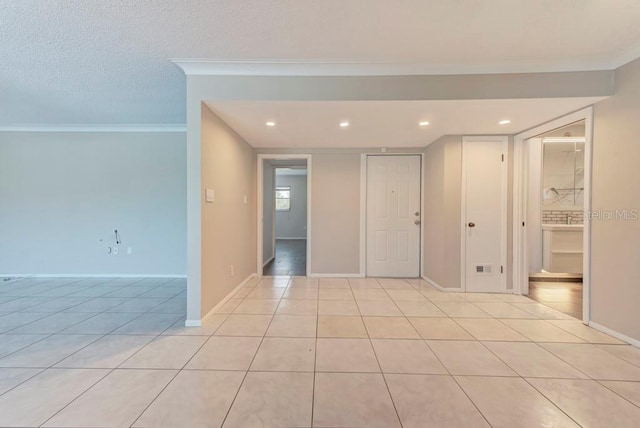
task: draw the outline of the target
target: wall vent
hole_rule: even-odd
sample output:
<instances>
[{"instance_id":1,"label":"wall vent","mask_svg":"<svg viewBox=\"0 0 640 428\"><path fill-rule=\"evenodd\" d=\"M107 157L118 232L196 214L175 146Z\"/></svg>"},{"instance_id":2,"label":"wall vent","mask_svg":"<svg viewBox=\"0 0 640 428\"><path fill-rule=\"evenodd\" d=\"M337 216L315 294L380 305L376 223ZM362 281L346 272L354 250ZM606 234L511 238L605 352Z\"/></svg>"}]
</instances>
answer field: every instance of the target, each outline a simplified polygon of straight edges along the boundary
<instances>
[{"instance_id":1,"label":"wall vent","mask_svg":"<svg viewBox=\"0 0 640 428\"><path fill-rule=\"evenodd\" d=\"M475 273L481 275L488 275L492 274L492 265L490 264L482 264L480 265L476 265L475 268Z\"/></svg>"}]
</instances>

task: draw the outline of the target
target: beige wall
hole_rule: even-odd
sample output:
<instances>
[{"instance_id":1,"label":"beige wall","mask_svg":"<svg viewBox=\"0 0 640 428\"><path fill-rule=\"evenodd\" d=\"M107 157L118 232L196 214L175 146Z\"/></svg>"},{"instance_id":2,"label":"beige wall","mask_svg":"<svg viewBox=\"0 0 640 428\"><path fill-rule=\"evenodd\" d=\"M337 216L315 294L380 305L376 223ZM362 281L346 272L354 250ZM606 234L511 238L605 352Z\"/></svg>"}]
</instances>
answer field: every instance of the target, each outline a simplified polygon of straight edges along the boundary
<instances>
[{"instance_id":1,"label":"beige wall","mask_svg":"<svg viewBox=\"0 0 640 428\"><path fill-rule=\"evenodd\" d=\"M201 148L202 194L206 188L215 189L215 199L213 203L202 203L202 245L202 274L201 313L203 317L241 282L256 271L256 158L255 151L238 135L203 104L201 116ZM230 265L234 265L235 275L230 275ZM247 199L246 205L244 199L245 195Z\"/></svg>"},{"instance_id":2,"label":"beige wall","mask_svg":"<svg viewBox=\"0 0 640 428\"><path fill-rule=\"evenodd\" d=\"M637 164L640 157L640 60L636 60L617 70L614 96L595 105L594 115L592 209L598 211L640 209L640 169ZM593 219L592 224L591 289L591 317L594 322L640 341L640 313L638 306L640 299L640 221L618 219L602 220Z\"/></svg>"},{"instance_id":3,"label":"beige wall","mask_svg":"<svg viewBox=\"0 0 640 428\"><path fill-rule=\"evenodd\" d=\"M424 159L424 211L423 218L424 252L423 256L424 270L423 275L432 281L445 288L460 288L460 269L461 265L460 254L461 232L461 196L462 138L458 136L446 136L429 145L425 150Z\"/></svg>"},{"instance_id":4,"label":"beige wall","mask_svg":"<svg viewBox=\"0 0 640 428\"><path fill-rule=\"evenodd\" d=\"M360 236L360 167L361 157L359 153L351 154L318 154L312 155L311 232L311 272L315 274L357 274L360 270L359 248Z\"/></svg>"}]
</instances>

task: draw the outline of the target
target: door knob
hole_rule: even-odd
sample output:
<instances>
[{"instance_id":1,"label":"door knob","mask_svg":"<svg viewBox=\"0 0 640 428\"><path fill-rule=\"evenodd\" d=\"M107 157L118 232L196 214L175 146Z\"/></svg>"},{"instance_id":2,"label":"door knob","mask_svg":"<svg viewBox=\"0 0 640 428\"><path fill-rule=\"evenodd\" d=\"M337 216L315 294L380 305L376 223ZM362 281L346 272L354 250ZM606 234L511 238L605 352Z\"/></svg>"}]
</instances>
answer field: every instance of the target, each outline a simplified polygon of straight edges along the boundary
<instances>
[{"instance_id":1,"label":"door knob","mask_svg":"<svg viewBox=\"0 0 640 428\"><path fill-rule=\"evenodd\" d=\"M420 214L417 210L415 213L415 216L419 216Z\"/></svg>"},{"instance_id":2,"label":"door knob","mask_svg":"<svg viewBox=\"0 0 640 428\"><path fill-rule=\"evenodd\" d=\"M471 222L470 223L469 221L468 226L471 228L475 227L475 223Z\"/></svg>"},{"instance_id":3,"label":"door knob","mask_svg":"<svg viewBox=\"0 0 640 428\"><path fill-rule=\"evenodd\" d=\"M416 225L420 225L421 223L421 221L419 220L415 220L414 223Z\"/></svg>"}]
</instances>

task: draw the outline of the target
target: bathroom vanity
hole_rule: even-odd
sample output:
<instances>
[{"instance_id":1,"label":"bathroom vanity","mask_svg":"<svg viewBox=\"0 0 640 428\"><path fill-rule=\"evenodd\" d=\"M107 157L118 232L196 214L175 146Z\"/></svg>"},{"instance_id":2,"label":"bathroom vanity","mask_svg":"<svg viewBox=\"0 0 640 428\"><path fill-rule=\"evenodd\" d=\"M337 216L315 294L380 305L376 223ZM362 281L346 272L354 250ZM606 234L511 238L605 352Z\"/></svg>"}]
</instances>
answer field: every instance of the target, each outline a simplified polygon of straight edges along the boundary
<instances>
[{"instance_id":1,"label":"bathroom vanity","mask_svg":"<svg viewBox=\"0 0 640 428\"><path fill-rule=\"evenodd\" d=\"M543 270L547 272L556 273L583 273L583 224L542 224L543 258Z\"/></svg>"}]
</instances>

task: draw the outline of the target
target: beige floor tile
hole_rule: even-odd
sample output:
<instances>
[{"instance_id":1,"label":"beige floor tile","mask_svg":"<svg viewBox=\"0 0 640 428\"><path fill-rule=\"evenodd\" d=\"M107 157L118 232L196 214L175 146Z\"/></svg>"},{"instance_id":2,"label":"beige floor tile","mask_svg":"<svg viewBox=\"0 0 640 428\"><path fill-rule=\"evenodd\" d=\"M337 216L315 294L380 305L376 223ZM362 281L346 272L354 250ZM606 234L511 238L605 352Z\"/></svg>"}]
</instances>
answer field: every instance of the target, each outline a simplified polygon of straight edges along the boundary
<instances>
[{"instance_id":1,"label":"beige floor tile","mask_svg":"<svg viewBox=\"0 0 640 428\"><path fill-rule=\"evenodd\" d=\"M431 288L420 290L420 292L431 301L436 303L441 302L467 302L465 293L446 292L442 292L438 290Z\"/></svg>"},{"instance_id":2,"label":"beige floor tile","mask_svg":"<svg viewBox=\"0 0 640 428\"><path fill-rule=\"evenodd\" d=\"M314 425L320 427L379 427L383 428L400 427L399 421L384 380L381 374L349 373L317 373L315 381L314 408Z\"/></svg>"},{"instance_id":3,"label":"beige floor tile","mask_svg":"<svg viewBox=\"0 0 640 428\"><path fill-rule=\"evenodd\" d=\"M472 375L495 376L514 376L517 374L512 370L479 342L475 341L430 341L426 342L442 363L449 371L452 375Z\"/></svg>"},{"instance_id":4,"label":"beige floor tile","mask_svg":"<svg viewBox=\"0 0 640 428\"><path fill-rule=\"evenodd\" d=\"M122 370L118 369L112 372L43 425L53 427L129 427L177 373L172 370Z\"/></svg>"},{"instance_id":5,"label":"beige floor tile","mask_svg":"<svg viewBox=\"0 0 640 428\"><path fill-rule=\"evenodd\" d=\"M374 278L349 278L348 281L350 286L352 290L359 289L380 289L382 288L378 281Z\"/></svg>"},{"instance_id":6,"label":"beige floor tile","mask_svg":"<svg viewBox=\"0 0 640 428\"><path fill-rule=\"evenodd\" d=\"M131 334L135 335L160 334L170 327L182 317L182 315L176 314L143 314L111 333L114 334Z\"/></svg>"},{"instance_id":7,"label":"beige floor tile","mask_svg":"<svg viewBox=\"0 0 640 428\"><path fill-rule=\"evenodd\" d=\"M490 341L494 340L509 341L528 341L529 339L495 319L483 319L459 318L454 320L462 327L474 336L476 339Z\"/></svg>"},{"instance_id":8,"label":"beige floor tile","mask_svg":"<svg viewBox=\"0 0 640 428\"><path fill-rule=\"evenodd\" d=\"M145 346L139 351L120 366L122 368L166 369L181 369L209 338L202 336L160 336Z\"/></svg>"},{"instance_id":9,"label":"beige floor tile","mask_svg":"<svg viewBox=\"0 0 640 428\"><path fill-rule=\"evenodd\" d=\"M324 288L323 289L321 285L319 292L319 300L353 300L354 298L350 288Z\"/></svg>"},{"instance_id":10,"label":"beige floor tile","mask_svg":"<svg viewBox=\"0 0 640 428\"><path fill-rule=\"evenodd\" d=\"M433 374L447 374L446 370L438 360L435 355L422 340L380 339L374 339L372 343L383 373Z\"/></svg>"},{"instance_id":11,"label":"beige floor tile","mask_svg":"<svg viewBox=\"0 0 640 428\"><path fill-rule=\"evenodd\" d=\"M202 326L196 327L186 327L184 318L179 320L171 327L163 332L162 335L179 335L202 336L209 336L215 333L215 332L222 324L228 316L227 314L213 314L204 321Z\"/></svg>"},{"instance_id":12,"label":"beige floor tile","mask_svg":"<svg viewBox=\"0 0 640 428\"><path fill-rule=\"evenodd\" d=\"M347 316L354 315L359 316L360 314L358 306L354 300L320 300L318 303L318 315L340 315Z\"/></svg>"},{"instance_id":13,"label":"beige floor tile","mask_svg":"<svg viewBox=\"0 0 640 428\"><path fill-rule=\"evenodd\" d=\"M241 428L264 427L307 427L311 426L314 375L309 373L249 372L241 387L228 415L224 428L236 427Z\"/></svg>"},{"instance_id":14,"label":"beige floor tile","mask_svg":"<svg viewBox=\"0 0 640 428\"><path fill-rule=\"evenodd\" d=\"M6 392L31 378L36 375L42 371L42 369L24 368L0 368L0 396Z\"/></svg>"},{"instance_id":15,"label":"beige floor tile","mask_svg":"<svg viewBox=\"0 0 640 428\"><path fill-rule=\"evenodd\" d=\"M242 298L233 298L228 300L225 304L216 311L217 314L229 314L233 312L244 299Z\"/></svg>"},{"instance_id":16,"label":"beige floor tile","mask_svg":"<svg viewBox=\"0 0 640 428\"><path fill-rule=\"evenodd\" d=\"M0 367L40 367L44 368L52 366L70 355L100 338L100 336L90 335L54 335L33 344L5 357L0 360Z\"/></svg>"},{"instance_id":17,"label":"beige floor tile","mask_svg":"<svg viewBox=\"0 0 640 428\"><path fill-rule=\"evenodd\" d=\"M300 300L318 300L318 289L314 288L290 287L288 287L283 295L283 299Z\"/></svg>"},{"instance_id":18,"label":"beige floor tile","mask_svg":"<svg viewBox=\"0 0 640 428\"><path fill-rule=\"evenodd\" d=\"M475 307L476 306L493 317L498 318L534 319L537 318L535 315L518 308L507 302L474 302Z\"/></svg>"},{"instance_id":19,"label":"beige floor tile","mask_svg":"<svg viewBox=\"0 0 640 428\"><path fill-rule=\"evenodd\" d=\"M529 427L533 428L544 427L579 427L572 420L524 380L520 378L492 377L469 377L464 376L456 378L460 385L493 427Z\"/></svg>"},{"instance_id":20,"label":"beige floor tile","mask_svg":"<svg viewBox=\"0 0 640 428\"><path fill-rule=\"evenodd\" d=\"M404 315L408 317L446 317L446 315L436 306L432 303L426 300L424 301L396 301L395 303Z\"/></svg>"},{"instance_id":21,"label":"beige floor tile","mask_svg":"<svg viewBox=\"0 0 640 428\"><path fill-rule=\"evenodd\" d=\"M116 368L147 344L153 340L154 336L118 335L107 335L94 342L58 363L55 367L68 368Z\"/></svg>"},{"instance_id":22,"label":"beige floor tile","mask_svg":"<svg viewBox=\"0 0 640 428\"><path fill-rule=\"evenodd\" d=\"M568 315L547 306L536 302L532 303L519 303L515 302L511 304L519 309L523 310L541 319L574 319Z\"/></svg>"},{"instance_id":23,"label":"beige floor tile","mask_svg":"<svg viewBox=\"0 0 640 428\"><path fill-rule=\"evenodd\" d=\"M545 320L502 319L502 322L531 340L537 342L551 342L574 343L583 343L583 340L561 329L554 326Z\"/></svg>"},{"instance_id":24,"label":"beige floor tile","mask_svg":"<svg viewBox=\"0 0 640 428\"><path fill-rule=\"evenodd\" d=\"M636 405L636 406L640 407L640 382L613 381L602 381L601 383L607 387Z\"/></svg>"},{"instance_id":25,"label":"beige floor tile","mask_svg":"<svg viewBox=\"0 0 640 428\"><path fill-rule=\"evenodd\" d=\"M186 366L187 369L221 370L248 370L251 363L261 342L261 338L255 337L228 337L212 336L193 357Z\"/></svg>"},{"instance_id":26,"label":"beige floor tile","mask_svg":"<svg viewBox=\"0 0 640 428\"><path fill-rule=\"evenodd\" d=\"M315 300L306 300L282 299L276 311L276 314L281 315L317 315L318 309L318 302Z\"/></svg>"},{"instance_id":27,"label":"beige floor tile","mask_svg":"<svg viewBox=\"0 0 640 428\"><path fill-rule=\"evenodd\" d=\"M464 294L465 300L473 303L478 302L504 302L503 295L502 293L476 293L470 292Z\"/></svg>"},{"instance_id":28,"label":"beige floor tile","mask_svg":"<svg viewBox=\"0 0 640 428\"><path fill-rule=\"evenodd\" d=\"M380 370L377 359L369 339L339 339L319 338L317 342L316 367L316 371L321 372L380 372Z\"/></svg>"},{"instance_id":29,"label":"beige floor tile","mask_svg":"<svg viewBox=\"0 0 640 428\"><path fill-rule=\"evenodd\" d=\"M247 286L243 287L232 296L232 298L237 299L242 299L248 296L255 288L253 287L245 287Z\"/></svg>"},{"instance_id":30,"label":"beige floor tile","mask_svg":"<svg viewBox=\"0 0 640 428\"><path fill-rule=\"evenodd\" d=\"M640 367L640 348L630 345L598 345L598 347L621 358L630 363Z\"/></svg>"},{"instance_id":31,"label":"beige floor tile","mask_svg":"<svg viewBox=\"0 0 640 428\"><path fill-rule=\"evenodd\" d=\"M462 301L440 302L440 301L435 302L436 306L446 314L451 317L456 318L490 318L492 317L470 302Z\"/></svg>"},{"instance_id":32,"label":"beige floor tile","mask_svg":"<svg viewBox=\"0 0 640 428\"><path fill-rule=\"evenodd\" d=\"M289 288L319 288L319 280L316 278L298 277L294 277L289 284Z\"/></svg>"},{"instance_id":33,"label":"beige floor tile","mask_svg":"<svg viewBox=\"0 0 640 428\"><path fill-rule=\"evenodd\" d=\"M320 316L318 319L318 337L356 338L367 338L367 332L361 317L355 316Z\"/></svg>"},{"instance_id":34,"label":"beige floor tile","mask_svg":"<svg viewBox=\"0 0 640 428\"><path fill-rule=\"evenodd\" d=\"M279 300L275 299L250 299L246 298L235 309L232 314L242 314L265 315L270 315L274 314L280 302Z\"/></svg>"},{"instance_id":35,"label":"beige floor tile","mask_svg":"<svg viewBox=\"0 0 640 428\"><path fill-rule=\"evenodd\" d=\"M349 283L347 278L319 278L319 287L326 289L350 289Z\"/></svg>"},{"instance_id":36,"label":"beige floor tile","mask_svg":"<svg viewBox=\"0 0 640 428\"><path fill-rule=\"evenodd\" d=\"M275 315L272 320L265 336L272 337L316 337L317 325L317 317L314 315Z\"/></svg>"},{"instance_id":37,"label":"beige floor tile","mask_svg":"<svg viewBox=\"0 0 640 428\"><path fill-rule=\"evenodd\" d=\"M94 315L90 313L71 313L59 312L61 313L51 314L31 323L22 326L12 330L11 333L26 333L51 334L59 332L88 319Z\"/></svg>"},{"instance_id":38,"label":"beige floor tile","mask_svg":"<svg viewBox=\"0 0 640 428\"><path fill-rule=\"evenodd\" d=\"M546 343L541 345L557 356L578 369L592 378L602 380L617 380L640 381L640 367L635 366L591 344L575 344L553 343Z\"/></svg>"},{"instance_id":39,"label":"beige floor tile","mask_svg":"<svg viewBox=\"0 0 640 428\"><path fill-rule=\"evenodd\" d=\"M359 300L358 305L360 312L363 316L401 316L403 315L399 308L393 301L389 299L390 300Z\"/></svg>"},{"instance_id":40,"label":"beige floor tile","mask_svg":"<svg viewBox=\"0 0 640 428\"><path fill-rule=\"evenodd\" d=\"M224 322L215 333L216 336L264 336L272 317L271 315L239 315L231 314Z\"/></svg>"},{"instance_id":41,"label":"beige floor tile","mask_svg":"<svg viewBox=\"0 0 640 428\"><path fill-rule=\"evenodd\" d=\"M173 428L180 427L220 427L244 378L245 372L211 371L181 371L135 423L135 427Z\"/></svg>"},{"instance_id":42,"label":"beige floor tile","mask_svg":"<svg viewBox=\"0 0 640 428\"><path fill-rule=\"evenodd\" d=\"M522 377L566 378L573 378L584 379L589 377L584 374L542 347L535 343L493 342L482 342L488 348Z\"/></svg>"},{"instance_id":43,"label":"beige floor tile","mask_svg":"<svg viewBox=\"0 0 640 428\"><path fill-rule=\"evenodd\" d=\"M392 397L404 428L463 428L490 427L485 420L451 376L433 375L405 375L394 374L385 376Z\"/></svg>"},{"instance_id":44,"label":"beige floor tile","mask_svg":"<svg viewBox=\"0 0 640 428\"><path fill-rule=\"evenodd\" d=\"M533 379L527 379L531 384L580 425L586 427L601 427L632 428L637 427L640 419L640 409L603 386L594 381L586 380Z\"/></svg>"},{"instance_id":45,"label":"beige floor tile","mask_svg":"<svg viewBox=\"0 0 640 428\"><path fill-rule=\"evenodd\" d=\"M453 320L448 318L430 318L410 317L409 320L423 339L446 340L470 340L474 338L471 335Z\"/></svg>"},{"instance_id":46,"label":"beige floor tile","mask_svg":"<svg viewBox=\"0 0 640 428\"><path fill-rule=\"evenodd\" d=\"M381 317L363 317L364 322L368 333L371 338L383 338L392 339L396 338L405 339L419 339L420 336L416 330L405 317L390 317L385 316Z\"/></svg>"},{"instance_id":47,"label":"beige floor tile","mask_svg":"<svg viewBox=\"0 0 640 428\"><path fill-rule=\"evenodd\" d=\"M0 426L9 427L32 427L39 426L102 378L108 374L110 370L91 370L49 369L15 388L0 397Z\"/></svg>"},{"instance_id":48,"label":"beige floor tile","mask_svg":"<svg viewBox=\"0 0 640 428\"><path fill-rule=\"evenodd\" d=\"M386 290L390 297L395 301L425 301L427 300L421 293L416 290L394 289Z\"/></svg>"},{"instance_id":49,"label":"beige floor tile","mask_svg":"<svg viewBox=\"0 0 640 428\"><path fill-rule=\"evenodd\" d=\"M414 290L413 286L403 279L389 278L376 278L378 283L385 289L388 290L394 289L396 290L400 289L409 290Z\"/></svg>"},{"instance_id":50,"label":"beige floor tile","mask_svg":"<svg viewBox=\"0 0 640 428\"><path fill-rule=\"evenodd\" d=\"M611 344L623 344L625 343L613 337L585 325L581 321L575 320L550 320L549 323L566 331L590 343Z\"/></svg>"},{"instance_id":51,"label":"beige floor tile","mask_svg":"<svg viewBox=\"0 0 640 428\"><path fill-rule=\"evenodd\" d=\"M254 289L247 295L247 299L278 299L282 298L286 290L287 289L281 288L277 288L259 287Z\"/></svg>"},{"instance_id":52,"label":"beige floor tile","mask_svg":"<svg viewBox=\"0 0 640 428\"><path fill-rule=\"evenodd\" d=\"M527 297L522 295L512 294L502 294L502 299L507 302L516 303L534 303L535 301Z\"/></svg>"},{"instance_id":53,"label":"beige floor tile","mask_svg":"<svg viewBox=\"0 0 640 428\"><path fill-rule=\"evenodd\" d=\"M263 277L256 285L256 287L261 287L282 288L286 288L290 284L291 278L286 276L278 277L274 276L272 277Z\"/></svg>"},{"instance_id":54,"label":"beige floor tile","mask_svg":"<svg viewBox=\"0 0 640 428\"><path fill-rule=\"evenodd\" d=\"M313 372L314 368L316 342L316 338L272 338L266 337L262 342L251 366L250 370L255 371L280 371Z\"/></svg>"},{"instance_id":55,"label":"beige floor tile","mask_svg":"<svg viewBox=\"0 0 640 428\"><path fill-rule=\"evenodd\" d=\"M139 316L139 313L102 313L85 320L62 331L63 334L107 334L121 327Z\"/></svg>"},{"instance_id":56,"label":"beige floor tile","mask_svg":"<svg viewBox=\"0 0 640 428\"><path fill-rule=\"evenodd\" d=\"M388 293L384 289L380 288L364 288L360 289L354 288L352 292L354 296L357 300L390 300Z\"/></svg>"}]
</instances>

